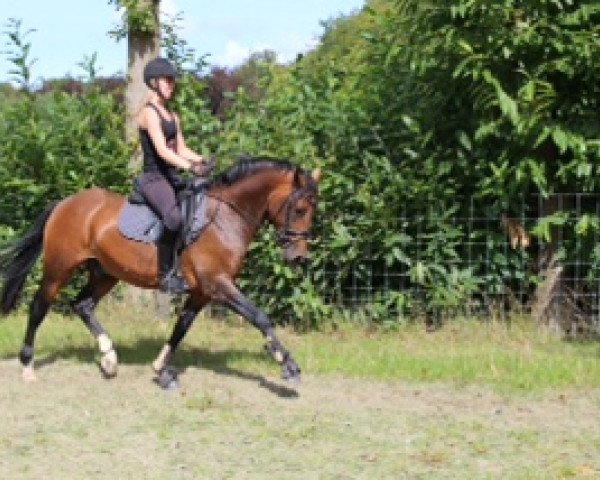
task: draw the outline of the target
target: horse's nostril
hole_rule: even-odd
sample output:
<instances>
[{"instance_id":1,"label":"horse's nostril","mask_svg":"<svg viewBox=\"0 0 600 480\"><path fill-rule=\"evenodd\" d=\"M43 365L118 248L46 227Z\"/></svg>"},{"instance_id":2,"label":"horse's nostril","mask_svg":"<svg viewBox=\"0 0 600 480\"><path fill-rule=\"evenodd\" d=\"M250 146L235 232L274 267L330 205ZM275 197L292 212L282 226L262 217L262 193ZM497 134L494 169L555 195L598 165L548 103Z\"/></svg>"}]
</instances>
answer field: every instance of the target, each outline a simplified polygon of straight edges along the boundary
<instances>
[{"instance_id":1,"label":"horse's nostril","mask_svg":"<svg viewBox=\"0 0 600 480\"><path fill-rule=\"evenodd\" d=\"M305 256L294 256L296 257L290 259L289 263L294 267L296 267L300 269L303 269L307 267L309 262L309 258Z\"/></svg>"}]
</instances>

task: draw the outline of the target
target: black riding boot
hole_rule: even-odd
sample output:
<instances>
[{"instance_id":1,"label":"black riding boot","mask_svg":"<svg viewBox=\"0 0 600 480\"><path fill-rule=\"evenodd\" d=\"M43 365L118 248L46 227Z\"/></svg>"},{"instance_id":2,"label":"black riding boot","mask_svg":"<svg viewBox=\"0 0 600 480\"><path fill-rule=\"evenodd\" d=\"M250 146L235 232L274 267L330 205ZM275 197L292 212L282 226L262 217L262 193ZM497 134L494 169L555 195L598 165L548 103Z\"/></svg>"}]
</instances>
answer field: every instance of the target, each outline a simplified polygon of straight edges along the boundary
<instances>
[{"instance_id":1,"label":"black riding boot","mask_svg":"<svg viewBox=\"0 0 600 480\"><path fill-rule=\"evenodd\" d=\"M174 294L179 294L188 292L189 288L178 272L178 267L176 245L178 233L165 229L158 243L158 264L160 280L160 290L167 293Z\"/></svg>"}]
</instances>

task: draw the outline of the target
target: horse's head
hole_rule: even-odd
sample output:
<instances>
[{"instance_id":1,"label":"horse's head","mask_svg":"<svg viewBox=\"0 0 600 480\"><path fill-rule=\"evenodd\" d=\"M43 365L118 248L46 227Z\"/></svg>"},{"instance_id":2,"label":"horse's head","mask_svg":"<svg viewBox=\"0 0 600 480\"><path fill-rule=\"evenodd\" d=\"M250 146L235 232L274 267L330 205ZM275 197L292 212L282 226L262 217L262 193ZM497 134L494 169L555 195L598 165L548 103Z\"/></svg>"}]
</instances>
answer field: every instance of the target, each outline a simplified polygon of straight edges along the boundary
<instances>
[{"instance_id":1,"label":"horse's head","mask_svg":"<svg viewBox=\"0 0 600 480\"><path fill-rule=\"evenodd\" d=\"M283 185L277 189L269 200L268 213L270 219L277 229L278 243L283 250L285 261L292 263L300 263L309 259L309 247L310 231L318 198L318 186L321 176L320 170L314 170L310 176L299 169L295 169L288 184Z\"/></svg>"}]
</instances>

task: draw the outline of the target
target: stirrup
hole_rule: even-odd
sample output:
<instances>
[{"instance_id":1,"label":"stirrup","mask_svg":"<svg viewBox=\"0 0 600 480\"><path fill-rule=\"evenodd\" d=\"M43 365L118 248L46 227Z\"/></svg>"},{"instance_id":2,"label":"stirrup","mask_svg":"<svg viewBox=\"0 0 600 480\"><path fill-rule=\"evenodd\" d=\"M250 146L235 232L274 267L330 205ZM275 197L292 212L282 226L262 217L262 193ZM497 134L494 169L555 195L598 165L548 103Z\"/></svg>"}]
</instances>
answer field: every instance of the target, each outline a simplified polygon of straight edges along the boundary
<instances>
[{"instance_id":1,"label":"stirrup","mask_svg":"<svg viewBox=\"0 0 600 480\"><path fill-rule=\"evenodd\" d=\"M190 287L186 283L183 278L177 275L173 272L170 272L163 278L160 281L159 289L163 292L170 294L182 294L190 292Z\"/></svg>"}]
</instances>

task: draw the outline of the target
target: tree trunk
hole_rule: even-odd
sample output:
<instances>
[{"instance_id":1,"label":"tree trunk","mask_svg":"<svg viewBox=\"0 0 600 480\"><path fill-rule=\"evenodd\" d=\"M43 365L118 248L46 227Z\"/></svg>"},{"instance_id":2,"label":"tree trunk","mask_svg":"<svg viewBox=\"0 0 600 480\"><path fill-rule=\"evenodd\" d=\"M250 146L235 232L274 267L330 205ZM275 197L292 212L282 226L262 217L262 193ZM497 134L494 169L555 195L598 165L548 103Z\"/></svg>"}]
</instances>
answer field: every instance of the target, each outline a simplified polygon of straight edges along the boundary
<instances>
[{"instance_id":1,"label":"tree trunk","mask_svg":"<svg viewBox=\"0 0 600 480\"><path fill-rule=\"evenodd\" d=\"M143 70L146 63L160 54L160 37L159 8L160 0L138 0L142 3L146 3L148 8L151 8L156 21L156 29L152 32L141 32L130 28L128 38L128 59L127 84L125 96L127 114L126 125L126 138L128 142L136 142L138 138L137 135L136 116L143 104L147 95L147 88L144 83L143 78ZM138 158L134 158L132 167L139 167L139 154Z\"/></svg>"},{"instance_id":2,"label":"tree trunk","mask_svg":"<svg viewBox=\"0 0 600 480\"><path fill-rule=\"evenodd\" d=\"M134 144L139 141L136 118L148 94L148 90L143 79L143 70L148 61L160 55L160 34L159 11L160 0L138 0L153 12L156 28L151 32L140 31L133 28L130 23L128 30L128 60L126 93L125 91L126 113L125 135L127 142ZM158 293L153 295L152 292L127 285L126 297L130 302L146 305L156 303L159 314L164 315L168 309L165 305L167 301L164 296ZM140 169L142 161L141 151L139 144L129 162L129 166L132 171L136 171Z\"/></svg>"},{"instance_id":3,"label":"tree trunk","mask_svg":"<svg viewBox=\"0 0 600 480\"><path fill-rule=\"evenodd\" d=\"M564 333L565 325L569 324L575 313L568 299L565 277L564 265L557 259L557 253L563 241L563 227L553 226L551 230L551 239L549 243L541 247L539 254L538 262L539 274L543 279L536 289L532 306L532 317L538 323L549 325L551 329L558 333ZM548 198L540 200L538 213L540 218L549 216L559 211L568 211L574 209L573 200L567 197L563 198L559 195L552 195Z\"/></svg>"}]
</instances>

